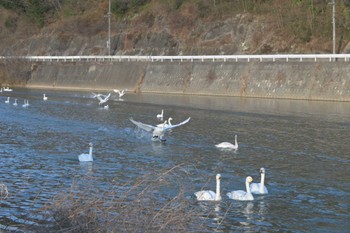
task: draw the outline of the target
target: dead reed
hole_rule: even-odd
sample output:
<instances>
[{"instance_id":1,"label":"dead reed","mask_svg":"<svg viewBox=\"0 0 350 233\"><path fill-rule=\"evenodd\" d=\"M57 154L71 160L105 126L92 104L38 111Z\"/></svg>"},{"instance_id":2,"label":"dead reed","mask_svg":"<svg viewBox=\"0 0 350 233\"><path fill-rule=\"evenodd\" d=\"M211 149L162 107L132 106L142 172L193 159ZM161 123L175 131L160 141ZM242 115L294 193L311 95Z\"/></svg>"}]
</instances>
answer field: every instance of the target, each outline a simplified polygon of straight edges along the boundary
<instances>
[{"instance_id":1,"label":"dead reed","mask_svg":"<svg viewBox=\"0 0 350 233\"><path fill-rule=\"evenodd\" d=\"M144 175L130 182L121 183L116 181L111 185L109 190L105 191L98 190L90 179L90 183L86 181L81 182L75 181L70 189L66 193L62 193L56 196L51 203L46 205L43 210L48 221L52 223L45 231L80 233L99 232L200 232L207 232L203 223L203 214L191 204L193 200L185 195L186 188L181 184L182 182L176 178L180 166L177 166L164 171L156 171L151 174ZM167 192L170 188L172 192ZM89 183L89 185L80 185L85 184Z\"/></svg>"}]
</instances>

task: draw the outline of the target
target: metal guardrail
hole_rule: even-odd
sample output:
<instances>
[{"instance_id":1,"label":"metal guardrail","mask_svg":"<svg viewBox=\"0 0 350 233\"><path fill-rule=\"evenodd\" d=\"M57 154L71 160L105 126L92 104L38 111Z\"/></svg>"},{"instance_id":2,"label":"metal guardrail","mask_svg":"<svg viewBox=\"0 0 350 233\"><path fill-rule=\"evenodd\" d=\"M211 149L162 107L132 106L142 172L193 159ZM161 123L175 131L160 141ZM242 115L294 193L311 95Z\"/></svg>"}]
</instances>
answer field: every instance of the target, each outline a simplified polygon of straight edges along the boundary
<instances>
[{"instance_id":1,"label":"metal guardrail","mask_svg":"<svg viewBox=\"0 0 350 233\"><path fill-rule=\"evenodd\" d=\"M248 62L253 61L258 61L262 62L271 61L275 62L276 61L301 61L299 62L308 61L350 61L350 54L275 54L271 55L207 55L185 56L130 56L124 55L102 56L7 56L0 56L0 59L21 59L28 60L34 62L90 62L92 61L105 62L137 61L141 62L170 61L170 62L177 61L184 62L188 61L192 62L199 61L203 62L206 61L210 61L214 62L218 61L222 61L226 62L231 61L240 62L244 61Z\"/></svg>"}]
</instances>

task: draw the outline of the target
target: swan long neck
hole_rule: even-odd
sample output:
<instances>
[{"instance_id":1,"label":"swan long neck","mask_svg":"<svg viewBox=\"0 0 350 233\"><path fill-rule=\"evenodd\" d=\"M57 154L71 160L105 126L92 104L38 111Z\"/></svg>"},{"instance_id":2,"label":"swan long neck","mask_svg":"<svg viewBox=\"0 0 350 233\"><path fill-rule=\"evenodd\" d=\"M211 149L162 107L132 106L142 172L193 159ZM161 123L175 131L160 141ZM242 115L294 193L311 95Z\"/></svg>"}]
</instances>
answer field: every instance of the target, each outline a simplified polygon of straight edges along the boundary
<instances>
[{"instance_id":1,"label":"swan long neck","mask_svg":"<svg viewBox=\"0 0 350 233\"><path fill-rule=\"evenodd\" d=\"M246 191L247 193L251 193L250 189L250 185L248 181L246 181Z\"/></svg>"},{"instance_id":2,"label":"swan long neck","mask_svg":"<svg viewBox=\"0 0 350 233\"><path fill-rule=\"evenodd\" d=\"M235 145L237 148L238 144L237 139L237 134L235 137Z\"/></svg>"},{"instance_id":3,"label":"swan long neck","mask_svg":"<svg viewBox=\"0 0 350 233\"><path fill-rule=\"evenodd\" d=\"M265 177L265 173L261 173L261 177L260 188L260 192L263 193L264 189L264 183Z\"/></svg>"},{"instance_id":4,"label":"swan long neck","mask_svg":"<svg viewBox=\"0 0 350 233\"><path fill-rule=\"evenodd\" d=\"M217 179L216 184L216 191L215 200L221 200L220 187L220 179Z\"/></svg>"},{"instance_id":5,"label":"swan long neck","mask_svg":"<svg viewBox=\"0 0 350 233\"><path fill-rule=\"evenodd\" d=\"M92 155L92 152L93 146L90 146L89 153L89 155Z\"/></svg>"}]
</instances>

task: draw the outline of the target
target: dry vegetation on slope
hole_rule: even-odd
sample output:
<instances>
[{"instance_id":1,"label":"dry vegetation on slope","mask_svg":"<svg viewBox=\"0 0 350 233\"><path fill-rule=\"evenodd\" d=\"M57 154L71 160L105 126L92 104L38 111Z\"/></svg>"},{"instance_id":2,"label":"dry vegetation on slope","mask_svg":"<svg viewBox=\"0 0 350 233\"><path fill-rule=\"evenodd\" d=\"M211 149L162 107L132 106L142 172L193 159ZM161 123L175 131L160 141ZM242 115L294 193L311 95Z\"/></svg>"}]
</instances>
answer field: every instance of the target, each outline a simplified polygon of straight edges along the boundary
<instances>
[{"instance_id":1,"label":"dry vegetation on slope","mask_svg":"<svg viewBox=\"0 0 350 233\"><path fill-rule=\"evenodd\" d=\"M328 53L332 51L332 8L328 0L220 0L111 0L112 12L111 39L111 54L179 55L184 54L239 54L243 53L256 54L283 53ZM0 0L0 55L80 55L107 54L106 44L108 33L107 15L108 9L108 0L99 1L95 0L51 0L47 1L29 0ZM350 0L339 0L337 4L337 52L344 52L350 37Z\"/></svg>"}]
</instances>

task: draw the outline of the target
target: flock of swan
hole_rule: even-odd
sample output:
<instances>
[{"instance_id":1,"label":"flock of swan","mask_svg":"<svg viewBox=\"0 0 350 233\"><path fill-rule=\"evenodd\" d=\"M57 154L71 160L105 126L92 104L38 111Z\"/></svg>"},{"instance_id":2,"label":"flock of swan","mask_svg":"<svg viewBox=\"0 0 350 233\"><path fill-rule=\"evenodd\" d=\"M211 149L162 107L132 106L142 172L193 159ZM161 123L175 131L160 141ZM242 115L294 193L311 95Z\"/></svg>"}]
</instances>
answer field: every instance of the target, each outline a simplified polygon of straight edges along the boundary
<instances>
[{"instance_id":1,"label":"flock of swan","mask_svg":"<svg viewBox=\"0 0 350 233\"><path fill-rule=\"evenodd\" d=\"M245 192L244 190L239 190L231 191L226 194L229 199L231 199L241 201L250 201L254 200L254 198L253 194L263 195L268 194L268 190L264 184L265 180L265 169L261 167L260 172L260 183L252 183L253 179L251 176L246 177L245 184L246 188ZM211 190L205 190L199 191L194 193L198 201L221 201L222 197L221 196L220 184L221 174L217 174L216 177L216 192L215 192Z\"/></svg>"},{"instance_id":2,"label":"flock of swan","mask_svg":"<svg viewBox=\"0 0 350 233\"><path fill-rule=\"evenodd\" d=\"M185 120L177 124L172 124L171 122L172 118L170 116L167 120L163 121L164 113L163 108L160 113L156 115L157 119L164 122L155 126L136 121L131 118L129 120L139 128L148 132L152 132L152 141L166 142L165 134L173 129L189 122L191 118L189 117ZM226 194L228 198L241 201L249 201L254 200L253 194L268 194L268 191L265 185L265 168L260 168L260 183L252 183L253 179L251 176L246 177L245 184L247 190L237 190L229 192ZM219 201L222 199L221 195L220 186L221 174L216 174L216 192L209 190L204 190L193 193L198 201ZM99 100L99 105L106 109L108 109L107 103L111 97L111 93L105 95L92 92L92 97ZM78 156L78 160L81 162L93 162L93 144L89 142L89 153L83 153ZM221 149L228 149L237 150L238 148L237 135L235 135L235 140L234 144L227 142L222 142L214 146ZM114 89L113 91L119 94L119 99L125 95L127 89L121 91ZM28 107L30 102L26 99L24 99L23 107ZM9 88L1 88L0 92L13 90ZM43 97L43 101L47 101L48 98L44 92ZM10 104L10 96L5 101L6 104ZM18 106L17 99L15 99L13 105Z\"/></svg>"}]
</instances>

